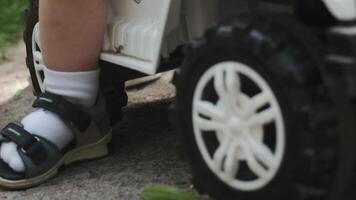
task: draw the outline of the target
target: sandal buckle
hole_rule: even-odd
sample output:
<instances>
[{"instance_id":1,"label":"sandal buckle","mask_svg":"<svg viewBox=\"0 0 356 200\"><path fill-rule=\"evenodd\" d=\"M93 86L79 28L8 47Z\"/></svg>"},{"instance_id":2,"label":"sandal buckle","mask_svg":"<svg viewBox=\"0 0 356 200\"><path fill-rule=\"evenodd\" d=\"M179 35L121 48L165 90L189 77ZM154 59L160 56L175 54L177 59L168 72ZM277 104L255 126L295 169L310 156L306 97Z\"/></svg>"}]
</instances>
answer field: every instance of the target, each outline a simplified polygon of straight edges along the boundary
<instances>
[{"instance_id":1,"label":"sandal buckle","mask_svg":"<svg viewBox=\"0 0 356 200\"><path fill-rule=\"evenodd\" d=\"M35 143L40 142L40 139L36 136L34 136L34 137L36 141L32 143L32 144L27 147L28 148ZM20 149L24 154L28 155L28 151L22 147Z\"/></svg>"},{"instance_id":2,"label":"sandal buckle","mask_svg":"<svg viewBox=\"0 0 356 200\"><path fill-rule=\"evenodd\" d=\"M27 151L23 148L20 148L20 149L23 153L27 155Z\"/></svg>"}]
</instances>

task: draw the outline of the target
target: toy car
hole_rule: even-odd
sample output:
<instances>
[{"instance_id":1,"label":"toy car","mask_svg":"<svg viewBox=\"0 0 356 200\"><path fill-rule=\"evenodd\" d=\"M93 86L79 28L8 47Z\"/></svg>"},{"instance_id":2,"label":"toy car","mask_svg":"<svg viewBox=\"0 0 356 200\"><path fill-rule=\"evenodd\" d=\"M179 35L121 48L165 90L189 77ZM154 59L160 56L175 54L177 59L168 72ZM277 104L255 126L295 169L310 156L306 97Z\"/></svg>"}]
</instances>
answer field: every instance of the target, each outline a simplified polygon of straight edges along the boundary
<instances>
[{"instance_id":1,"label":"toy car","mask_svg":"<svg viewBox=\"0 0 356 200\"><path fill-rule=\"evenodd\" d=\"M177 67L174 83L177 88L175 107L175 123L189 156L194 175L194 184L198 190L216 199L227 200L233 199L250 200L270 199L277 200L344 200L350 196L350 181L354 171L356 134L354 113L356 92L355 72L356 44L356 0L318 0L278 1L238 0L110 0L110 10L106 35L101 56L102 77L102 87L108 102L112 124L120 119L120 110L127 102L123 84L125 80L144 75L150 75ZM38 27L38 0L31 0L27 15L27 26L24 36L27 48L27 65L31 74L35 94L41 93L43 86L43 66Z\"/></svg>"}]
</instances>

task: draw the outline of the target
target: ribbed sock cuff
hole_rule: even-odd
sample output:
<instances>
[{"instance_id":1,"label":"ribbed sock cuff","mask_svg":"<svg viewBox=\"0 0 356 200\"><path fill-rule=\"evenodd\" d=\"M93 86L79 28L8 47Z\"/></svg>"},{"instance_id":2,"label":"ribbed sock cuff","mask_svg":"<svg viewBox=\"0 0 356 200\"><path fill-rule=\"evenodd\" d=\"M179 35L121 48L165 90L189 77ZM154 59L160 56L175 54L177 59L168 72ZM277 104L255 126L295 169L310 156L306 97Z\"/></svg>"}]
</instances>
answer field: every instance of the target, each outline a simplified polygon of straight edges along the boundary
<instances>
[{"instance_id":1,"label":"ribbed sock cuff","mask_svg":"<svg viewBox=\"0 0 356 200\"><path fill-rule=\"evenodd\" d=\"M76 72L64 72L56 71L46 68L44 70L45 79L44 81L45 91L47 91L64 97L71 101L81 104L83 106L88 107L93 106L95 102L98 94L100 70L98 69L90 71Z\"/></svg>"}]
</instances>

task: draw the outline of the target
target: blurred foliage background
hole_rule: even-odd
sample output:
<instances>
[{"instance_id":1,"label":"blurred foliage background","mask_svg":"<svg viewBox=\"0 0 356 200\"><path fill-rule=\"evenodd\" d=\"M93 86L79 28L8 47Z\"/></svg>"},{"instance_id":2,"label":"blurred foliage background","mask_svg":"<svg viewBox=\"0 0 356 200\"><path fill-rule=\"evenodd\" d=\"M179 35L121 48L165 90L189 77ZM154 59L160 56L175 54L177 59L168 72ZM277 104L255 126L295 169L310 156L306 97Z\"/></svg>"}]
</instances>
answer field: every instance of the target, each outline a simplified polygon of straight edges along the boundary
<instances>
[{"instance_id":1,"label":"blurred foliage background","mask_svg":"<svg viewBox=\"0 0 356 200\"><path fill-rule=\"evenodd\" d=\"M27 4L27 0L0 0L0 55L4 53L6 49L7 48L11 45L15 43L21 38L24 22L24 15Z\"/></svg>"}]
</instances>

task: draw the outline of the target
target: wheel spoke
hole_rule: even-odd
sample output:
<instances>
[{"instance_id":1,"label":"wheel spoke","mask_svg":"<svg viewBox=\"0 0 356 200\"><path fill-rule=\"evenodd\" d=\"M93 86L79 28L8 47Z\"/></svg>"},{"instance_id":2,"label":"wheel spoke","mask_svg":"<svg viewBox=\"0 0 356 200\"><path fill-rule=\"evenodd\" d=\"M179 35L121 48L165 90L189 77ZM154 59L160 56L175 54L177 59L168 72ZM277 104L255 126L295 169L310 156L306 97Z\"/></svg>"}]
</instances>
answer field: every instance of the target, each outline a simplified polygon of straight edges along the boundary
<instances>
[{"instance_id":1,"label":"wheel spoke","mask_svg":"<svg viewBox=\"0 0 356 200\"><path fill-rule=\"evenodd\" d=\"M217 94L222 102L229 107L238 110L240 110L238 106L240 95L240 85L241 85L239 76L236 72L233 65L228 63L220 67L215 69L214 83L214 87Z\"/></svg>"},{"instance_id":2,"label":"wheel spoke","mask_svg":"<svg viewBox=\"0 0 356 200\"><path fill-rule=\"evenodd\" d=\"M270 99L270 94L266 92L262 92L258 94L253 97L252 98L250 101L250 109L249 107L250 112L254 112L256 111L263 106L269 103Z\"/></svg>"},{"instance_id":3,"label":"wheel spoke","mask_svg":"<svg viewBox=\"0 0 356 200\"><path fill-rule=\"evenodd\" d=\"M194 118L193 119L195 124L203 131L214 131L221 130L225 129L225 127L223 123L217 121L212 119L210 120L203 118L200 116L194 116Z\"/></svg>"},{"instance_id":4,"label":"wheel spoke","mask_svg":"<svg viewBox=\"0 0 356 200\"><path fill-rule=\"evenodd\" d=\"M231 64L227 64L226 69L226 85L228 96L233 100L232 103L236 103L239 99L240 91L240 85L241 85L239 76L236 72L233 65Z\"/></svg>"},{"instance_id":5,"label":"wheel spoke","mask_svg":"<svg viewBox=\"0 0 356 200\"><path fill-rule=\"evenodd\" d=\"M239 168L239 162L237 154L237 147L238 147L237 143L233 143L229 148L227 151L227 153L224 164L224 170L226 175L228 179L233 179L235 178Z\"/></svg>"},{"instance_id":6,"label":"wheel spoke","mask_svg":"<svg viewBox=\"0 0 356 200\"><path fill-rule=\"evenodd\" d=\"M218 120L222 120L224 117L224 111L221 109L220 109L214 105L210 102L206 101L199 101L194 103L194 107L195 107L198 113L210 118Z\"/></svg>"},{"instance_id":7,"label":"wheel spoke","mask_svg":"<svg viewBox=\"0 0 356 200\"><path fill-rule=\"evenodd\" d=\"M214 82L214 86L217 93L221 100L222 99L226 99L226 95L227 97L224 81L224 68L220 67L218 68L216 68L215 73Z\"/></svg>"},{"instance_id":8,"label":"wheel spoke","mask_svg":"<svg viewBox=\"0 0 356 200\"><path fill-rule=\"evenodd\" d=\"M272 108L269 108L253 115L248 121L249 126L258 126L267 124L274 121L276 117L276 110Z\"/></svg>"},{"instance_id":9,"label":"wheel spoke","mask_svg":"<svg viewBox=\"0 0 356 200\"><path fill-rule=\"evenodd\" d=\"M39 34L36 34L35 39L35 41L41 51L41 47Z\"/></svg>"},{"instance_id":10,"label":"wheel spoke","mask_svg":"<svg viewBox=\"0 0 356 200\"><path fill-rule=\"evenodd\" d=\"M34 67L35 65L35 70L38 71L43 71L45 66L42 64L35 64Z\"/></svg>"},{"instance_id":11,"label":"wheel spoke","mask_svg":"<svg viewBox=\"0 0 356 200\"><path fill-rule=\"evenodd\" d=\"M269 169L274 169L276 166L276 160L272 152L264 143L260 143L256 141L253 137L249 136L246 136L246 140L251 150L254 155L263 165Z\"/></svg>"},{"instance_id":12,"label":"wheel spoke","mask_svg":"<svg viewBox=\"0 0 356 200\"><path fill-rule=\"evenodd\" d=\"M40 49L41 49L40 38L39 24L36 24L35 29L34 27L34 32L35 36L34 34L34 40L36 44L37 44Z\"/></svg>"},{"instance_id":13,"label":"wheel spoke","mask_svg":"<svg viewBox=\"0 0 356 200\"><path fill-rule=\"evenodd\" d=\"M246 158L247 164L252 172L257 176L262 179L266 178L268 171L258 162L256 158L253 154L248 144L241 142L241 146L243 151L244 151Z\"/></svg>"},{"instance_id":14,"label":"wheel spoke","mask_svg":"<svg viewBox=\"0 0 356 200\"><path fill-rule=\"evenodd\" d=\"M38 51L33 51L33 57L34 61L36 61L40 63L44 63L43 62L42 54Z\"/></svg>"},{"instance_id":15,"label":"wheel spoke","mask_svg":"<svg viewBox=\"0 0 356 200\"><path fill-rule=\"evenodd\" d=\"M33 51L33 58L35 63L34 64L36 71L40 71L44 70L44 66L42 58L42 56L41 52L35 51Z\"/></svg>"},{"instance_id":16,"label":"wheel spoke","mask_svg":"<svg viewBox=\"0 0 356 200\"><path fill-rule=\"evenodd\" d=\"M213 156L213 160L214 166L216 169L221 170L221 169L223 162L225 156L231 145L231 140L229 138L225 138L215 152Z\"/></svg>"}]
</instances>

